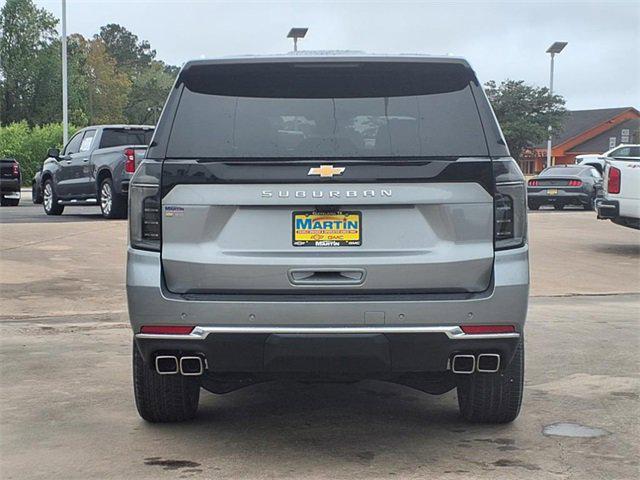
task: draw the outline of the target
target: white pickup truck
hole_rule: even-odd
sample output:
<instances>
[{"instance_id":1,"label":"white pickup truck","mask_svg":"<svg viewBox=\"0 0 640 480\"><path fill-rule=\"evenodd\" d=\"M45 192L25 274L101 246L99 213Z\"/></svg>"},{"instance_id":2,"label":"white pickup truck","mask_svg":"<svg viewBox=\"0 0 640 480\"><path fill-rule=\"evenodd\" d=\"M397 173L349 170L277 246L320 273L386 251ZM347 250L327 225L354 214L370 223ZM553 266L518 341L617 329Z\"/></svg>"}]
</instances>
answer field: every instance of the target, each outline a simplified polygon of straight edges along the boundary
<instances>
[{"instance_id":1,"label":"white pickup truck","mask_svg":"<svg viewBox=\"0 0 640 480\"><path fill-rule=\"evenodd\" d=\"M640 146L633 146L625 146L625 151L619 151L620 155L607 158L604 175L604 191L603 198L597 202L598 219L607 219L617 224L631 228L640 229Z\"/></svg>"},{"instance_id":2,"label":"white pickup truck","mask_svg":"<svg viewBox=\"0 0 640 480\"><path fill-rule=\"evenodd\" d=\"M625 159L628 157L634 157L637 159L640 155L640 145L636 144L621 144L601 154L584 154L576 156L576 164L581 164L593 166L603 175L606 162L609 158Z\"/></svg>"}]
</instances>

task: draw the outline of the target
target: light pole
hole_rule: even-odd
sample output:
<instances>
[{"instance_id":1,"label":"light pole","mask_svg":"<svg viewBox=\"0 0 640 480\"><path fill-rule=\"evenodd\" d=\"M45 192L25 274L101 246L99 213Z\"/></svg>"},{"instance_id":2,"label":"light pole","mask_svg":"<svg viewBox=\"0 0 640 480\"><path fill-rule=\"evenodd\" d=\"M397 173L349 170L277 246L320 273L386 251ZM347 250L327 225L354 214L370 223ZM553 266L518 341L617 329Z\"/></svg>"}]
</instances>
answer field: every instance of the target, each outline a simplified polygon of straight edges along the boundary
<instances>
[{"instance_id":1,"label":"light pole","mask_svg":"<svg viewBox=\"0 0 640 480\"><path fill-rule=\"evenodd\" d=\"M297 52L297 42L298 38L304 38L308 30L308 28L297 28L293 27L295 28L291 28L287 36L287 38L293 38L294 44L294 52Z\"/></svg>"},{"instance_id":2,"label":"light pole","mask_svg":"<svg viewBox=\"0 0 640 480\"><path fill-rule=\"evenodd\" d=\"M555 42L547 49L546 53L550 53L550 71L549 94L551 98L553 95L553 88L554 66L554 56L562 51L566 46L568 42ZM551 166L552 133L551 135L552 128L549 124L548 130L547 153L546 166L547 168Z\"/></svg>"},{"instance_id":3,"label":"light pole","mask_svg":"<svg viewBox=\"0 0 640 480\"><path fill-rule=\"evenodd\" d=\"M62 97L63 119L63 145L66 145L68 141L68 95L67 72L67 45L66 22L66 0L62 0L62 75Z\"/></svg>"}]
</instances>

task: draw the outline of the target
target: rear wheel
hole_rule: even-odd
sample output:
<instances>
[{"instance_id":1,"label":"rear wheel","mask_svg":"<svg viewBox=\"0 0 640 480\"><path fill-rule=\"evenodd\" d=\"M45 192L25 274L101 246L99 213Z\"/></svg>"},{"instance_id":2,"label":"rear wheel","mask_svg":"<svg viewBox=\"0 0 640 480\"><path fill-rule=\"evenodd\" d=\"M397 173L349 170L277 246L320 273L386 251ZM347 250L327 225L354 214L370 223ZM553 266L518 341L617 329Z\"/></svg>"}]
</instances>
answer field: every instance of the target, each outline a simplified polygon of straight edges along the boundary
<instances>
[{"instance_id":1,"label":"rear wheel","mask_svg":"<svg viewBox=\"0 0 640 480\"><path fill-rule=\"evenodd\" d=\"M554 209L557 210L563 210L564 206L563 204L556 203L554 204L553 205Z\"/></svg>"},{"instance_id":2,"label":"rear wheel","mask_svg":"<svg viewBox=\"0 0 640 480\"><path fill-rule=\"evenodd\" d=\"M458 381L457 390L460 413L467 421L486 423L507 423L516 419L520 411L523 392L524 368L524 340L522 340L516 350L513 360L503 371L495 373L477 373L469 375L461 375Z\"/></svg>"},{"instance_id":3,"label":"rear wheel","mask_svg":"<svg viewBox=\"0 0 640 480\"><path fill-rule=\"evenodd\" d=\"M528 208L531 210L538 210L540 207L540 205L534 202L530 201L528 201Z\"/></svg>"},{"instance_id":4,"label":"rear wheel","mask_svg":"<svg viewBox=\"0 0 640 480\"><path fill-rule=\"evenodd\" d=\"M52 181L48 179L45 182L43 190L43 204L44 210L47 215L61 215L64 210L64 206L59 204L58 203L58 198L53 187Z\"/></svg>"},{"instance_id":5,"label":"rear wheel","mask_svg":"<svg viewBox=\"0 0 640 480\"><path fill-rule=\"evenodd\" d=\"M32 185L32 203L34 204L38 204L43 203L42 195L38 193L37 185L34 182Z\"/></svg>"},{"instance_id":6,"label":"rear wheel","mask_svg":"<svg viewBox=\"0 0 640 480\"><path fill-rule=\"evenodd\" d=\"M178 422L192 419L196 414L199 402L200 382L197 377L186 377L178 374L170 375L161 375L145 363L142 356L134 341L133 348L133 369L134 393L137 410L144 420L155 423L170 422Z\"/></svg>"},{"instance_id":7,"label":"rear wheel","mask_svg":"<svg viewBox=\"0 0 640 480\"><path fill-rule=\"evenodd\" d=\"M113 183L111 178L105 178L100 185L99 194L99 201L103 217L109 219L119 219L126 218L127 210L127 203L125 197L116 193L113 187Z\"/></svg>"}]
</instances>

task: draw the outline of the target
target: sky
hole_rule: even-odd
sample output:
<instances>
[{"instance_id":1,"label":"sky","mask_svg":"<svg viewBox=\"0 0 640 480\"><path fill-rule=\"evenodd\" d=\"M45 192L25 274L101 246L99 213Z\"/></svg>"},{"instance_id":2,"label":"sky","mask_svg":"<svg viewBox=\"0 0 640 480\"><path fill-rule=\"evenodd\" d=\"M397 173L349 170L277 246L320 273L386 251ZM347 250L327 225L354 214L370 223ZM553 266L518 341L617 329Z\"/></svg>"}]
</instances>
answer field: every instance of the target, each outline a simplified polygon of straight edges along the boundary
<instances>
[{"instance_id":1,"label":"sky","mask_svg":"<svg viewBox=\"0 0 640 480\"><path fill-rule=\"evenodd\" d=\"M67 0L68 33L78 33L90 37L108 22L120 24L151 43L159 59L178 66L190 59L246 54L272 54L292 51L292 40L285 37L290 27L309 27L308 35L299 44L300 50L354 50L377 53L451 54L468 58L481 81L514 79L538 86L549 86L549 55L544 52L553 41L567 41L568 45L555 61L554 92L563 96L569 110L633 106L640 109L640 1L478 1L432 2L315 1L277 2L215 1ZM35 0L36 4L61 17L61 0Z\"/></svg>"}]
</instances>

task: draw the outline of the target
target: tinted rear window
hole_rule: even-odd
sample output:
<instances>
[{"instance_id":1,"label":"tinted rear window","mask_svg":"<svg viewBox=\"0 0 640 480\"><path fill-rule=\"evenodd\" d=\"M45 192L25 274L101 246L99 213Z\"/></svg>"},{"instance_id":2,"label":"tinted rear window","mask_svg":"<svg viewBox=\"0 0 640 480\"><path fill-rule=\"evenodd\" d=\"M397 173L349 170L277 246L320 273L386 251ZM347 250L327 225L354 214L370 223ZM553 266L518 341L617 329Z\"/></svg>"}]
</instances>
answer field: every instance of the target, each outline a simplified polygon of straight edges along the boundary
<instances>
[{"instance_id":1,"label":"tinted rear window","mask_svg":"<svg viewBox=\"0 0 640 480\"><path fill-rule=\"evenodd\" d=\"M105 148L129 145L147 145L150 143L153 133L153 129L104 129L100 142L100 148Z\"/></svg>"},{"instance_id":2,"label":"tinted rear window","mask_svg":"<svg viewBox=\"0 0 640 480\"><path fill-rule=\"evenodd\" d=\"M539 176L563 176L567 175L572 176L579 175L587 169L584 167L561 167L559 168L553 168L547 169L541 172Z\"/></svg>"},{"instance_id":3,"label":"tinted rear window","mask_svg":"<svg viewBox=\"0 0 640 480\"><path fill-rule=\"evenodd\" d=\"M322 158L466 156L487 155L487 147L481 123L470 85L474 78L473 73L463 64L364 62L366 63L209 65L192 67L181 75L185 86L180 99L168 144L167 157L178 158Z\"/></svg>"}]
</instances>

